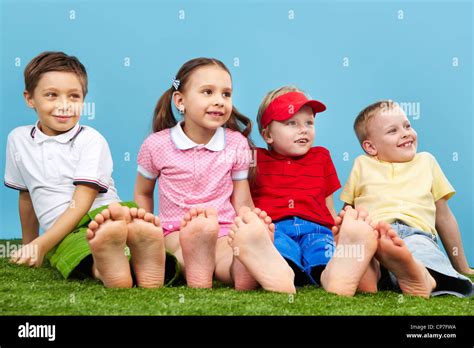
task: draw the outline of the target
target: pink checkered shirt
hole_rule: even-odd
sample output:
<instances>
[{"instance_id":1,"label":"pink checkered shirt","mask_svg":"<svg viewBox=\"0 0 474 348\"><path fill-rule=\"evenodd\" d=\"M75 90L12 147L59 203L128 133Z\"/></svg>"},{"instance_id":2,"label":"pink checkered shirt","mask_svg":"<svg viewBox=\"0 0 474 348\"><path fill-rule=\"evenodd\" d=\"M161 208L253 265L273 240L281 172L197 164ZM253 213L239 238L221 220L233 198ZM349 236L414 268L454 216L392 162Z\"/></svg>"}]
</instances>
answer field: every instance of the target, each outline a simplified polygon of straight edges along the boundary
<instances>
[{"instance_id":1,"label":"pink checkered shirt","mask_svg":"<svg viewBox=\"0 0 474 348\"><path fill-rule=\"evenodd\" d=\"M197 144L187 137L179 123L172 128L163 130L150 135L142 144L138 157L138 172L145 177L152 180L158 178L159 192L159 215L164 228L171 231L179 229L179 225L183 216L190 208L198 206L217 208L219 223L223 225L232 223L236 214L230 200L233 190L233 180L247 180L250 161L250 151L247 139L239 132L220 127L206 146Z\"/></svg>"}]
</instances>

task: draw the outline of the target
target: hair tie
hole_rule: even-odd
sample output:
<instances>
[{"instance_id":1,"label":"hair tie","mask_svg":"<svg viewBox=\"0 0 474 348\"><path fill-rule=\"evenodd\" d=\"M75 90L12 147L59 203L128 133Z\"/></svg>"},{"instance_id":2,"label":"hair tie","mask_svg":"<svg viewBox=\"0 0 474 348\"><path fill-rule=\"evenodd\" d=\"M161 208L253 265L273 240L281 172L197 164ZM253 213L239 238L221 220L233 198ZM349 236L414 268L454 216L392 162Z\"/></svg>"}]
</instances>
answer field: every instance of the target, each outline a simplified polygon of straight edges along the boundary
<instances>
[{"instance_id":1,"label":"hair tie","mask_svg":"<svg viewBox=\"0 0 474 348\"><path fill-rule=\"evenodd\" d=\"M175 78L172 79L172 84L175 90L177 91L179 88L180 84L180 80Z\"/></svg>"}]
</instances>

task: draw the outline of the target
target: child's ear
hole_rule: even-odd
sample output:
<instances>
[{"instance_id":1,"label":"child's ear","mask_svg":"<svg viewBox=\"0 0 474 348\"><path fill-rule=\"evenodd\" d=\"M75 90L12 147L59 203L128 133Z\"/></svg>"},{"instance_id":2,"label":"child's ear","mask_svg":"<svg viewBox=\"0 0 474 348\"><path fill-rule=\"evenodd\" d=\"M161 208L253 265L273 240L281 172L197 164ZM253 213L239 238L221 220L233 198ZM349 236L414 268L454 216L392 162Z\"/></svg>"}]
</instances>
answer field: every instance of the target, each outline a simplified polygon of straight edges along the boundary
<instances>
[{"instance_id":1,"label":"child's ear","mask_svg":"<svg viewBox=\"0 0 474 348\"><path fill-rule=\"evenodd\" d=\"M178 91L177 91L173 93L173 96L172 96L175 107L179 110L180 109L184 109L183 99L183 95Z\"/></svg>"},{"instance_id":2,"label":"child's ear","mask_svg":"<svg viewBox=\"0 0 474 348\"><path fill-rule=\"evenodd\" d=\"M267 144L269 144L273 143L273 139L269 130L269 127L268 127L262 130L262 136Z\"/></svg>"},{"instance_id":3,"label":"child's ear","mask_svg":"<svg viewBox=\"0 0 474 348\"><path fill-rule=\"evenodd\" d=\"M24 96L25 101L28 107L32 108L33 110L35 107L34 102L32 97L29 92L25 90L23 94Z\"/></svg>"},{"instance_id":4,"label":"child's ear","mask_svg":"<svg viewBox=\"0 0 474 348\"><path fill-rule=\"evenodd\" d=\"M370 155L372 156L376 156L378 151L377 150L374 145L370 140L364 140L362 144L362 146L365 152Z\"/></svg>"}]
</instances>

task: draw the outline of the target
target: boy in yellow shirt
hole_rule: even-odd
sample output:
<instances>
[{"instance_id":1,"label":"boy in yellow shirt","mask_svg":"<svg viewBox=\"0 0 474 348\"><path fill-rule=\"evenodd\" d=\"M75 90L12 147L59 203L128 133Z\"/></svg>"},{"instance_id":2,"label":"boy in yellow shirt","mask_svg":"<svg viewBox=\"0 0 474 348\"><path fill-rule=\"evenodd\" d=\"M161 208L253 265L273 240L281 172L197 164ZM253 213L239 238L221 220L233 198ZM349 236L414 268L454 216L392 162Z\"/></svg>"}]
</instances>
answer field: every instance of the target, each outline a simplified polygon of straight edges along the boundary
<instances>
[{"instance_id":1,"label":"boy in yellow shirt","mask_svg":"<svg viewBox=\"0 0 474 348\"><path fill-rule=\"evenodd\" d=\"M380 101L369 106L360 112L354 123L354 129L363 149L367 155L360 156L356 159L349 178L341 195L341 200L348 205L355 207L362 216L368 215L371 220L378 223L373 225L379 233L378 247L374 258L359 285L361 291L375 292L384 280L399 288L406 294L426 297L441 294L452 294L458 296L472 296L473 290L472 281L459 273L474 274L474 270L469 267L463 249L457 222L446 202L455 192L433 156L426 152L417 153L417 135L402 109L393 101ZM442 253L437 243L437 233L440 236L451 261ZM344 209L336 220L336 225L340 224L345 212ZM390 277L383 277L384 268L391 273L384 272ZM333 230L338 233L338 225ZM383 265L381 273L379 264Z\"/></svg>"}]
</instances>

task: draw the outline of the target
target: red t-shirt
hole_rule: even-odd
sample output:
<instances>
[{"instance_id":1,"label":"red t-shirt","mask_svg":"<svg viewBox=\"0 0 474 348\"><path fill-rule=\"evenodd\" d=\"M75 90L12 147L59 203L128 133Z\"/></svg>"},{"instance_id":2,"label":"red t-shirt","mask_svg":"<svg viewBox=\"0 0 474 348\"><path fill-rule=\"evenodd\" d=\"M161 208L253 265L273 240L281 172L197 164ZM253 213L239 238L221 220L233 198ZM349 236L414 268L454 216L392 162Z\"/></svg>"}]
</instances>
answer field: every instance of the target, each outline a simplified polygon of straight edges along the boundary
<instances>
[{"instance_id":1,"label":"red t-shirt","mask_svg":"<svg viewBox=\"0 0 474 348\"><path fill-rule=\"evenodd\" d=\"M255 206L266 211L271 218L276 221L286 217L296 216L329 227L334 226L334 220L325 203L325 199L341 187L336 171L328 150L323 147L313 147L303 156L293 158L283 156L277 153L261 148L257 148L257 163L256 178L252 188L252 196Z\"/></svg>"}]
</instances>

